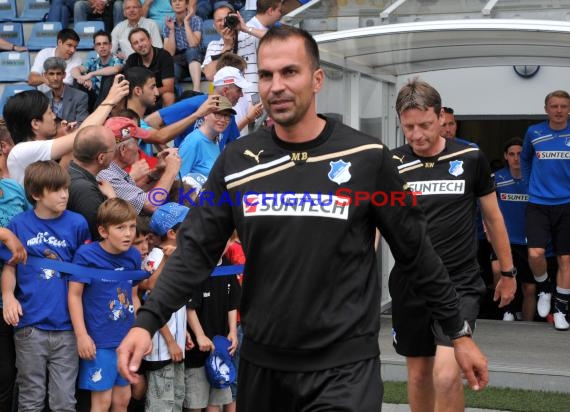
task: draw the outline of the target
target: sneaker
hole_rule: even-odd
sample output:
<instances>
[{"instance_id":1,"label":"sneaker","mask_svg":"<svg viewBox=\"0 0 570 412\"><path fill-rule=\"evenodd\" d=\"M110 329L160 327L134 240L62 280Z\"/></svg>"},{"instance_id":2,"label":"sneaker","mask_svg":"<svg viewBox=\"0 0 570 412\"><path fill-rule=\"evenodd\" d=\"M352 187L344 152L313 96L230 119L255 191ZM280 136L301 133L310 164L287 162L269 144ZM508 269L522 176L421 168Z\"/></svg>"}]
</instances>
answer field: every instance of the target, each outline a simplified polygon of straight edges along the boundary
<instances>
[{"instance_id":1,"label":"sneaker","mask_svg":"<svg viewBox=\"0 0 570 412\"><path fill-rule=\"evenodd\" d=\"M544 292L540 292L538 295L538 299L537 308L539 316L543 318L547 317L547 316L550 312L551 306L551 302L552 294L550 293Z\"/></svg>"},{"instance_id":2,"label":"sneaker","mask_svg":"<svg viewBox=\"0 0 570 412\"><path fill-rule=\"evenodd\" d=\"M506 321L511 322L515 320L515 316L510 312L505 312L503 316L503 321Z\"/></svg>"},{"instance_id":3,"label":"sneaker","mask_svg":"<svg viewBox=\"0 0 570 412\"><path fill-rule=\"evenodd\" d=\"M554 326L556 330L559 330L564 331L570 329L570 325L567 320L565 314L561 312L556 312L553 314L554 320Z\"/></svg>"}]
</instances>

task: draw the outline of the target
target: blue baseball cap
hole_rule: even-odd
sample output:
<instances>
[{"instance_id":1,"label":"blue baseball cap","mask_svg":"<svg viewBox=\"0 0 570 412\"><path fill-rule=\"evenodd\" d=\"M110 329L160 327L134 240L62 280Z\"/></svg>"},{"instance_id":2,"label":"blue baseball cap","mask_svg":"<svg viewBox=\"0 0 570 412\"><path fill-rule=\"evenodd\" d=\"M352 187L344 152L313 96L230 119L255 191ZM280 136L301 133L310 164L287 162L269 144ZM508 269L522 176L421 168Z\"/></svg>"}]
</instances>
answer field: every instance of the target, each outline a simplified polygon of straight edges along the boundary
<instances>
[{"instance_id":1,"label":"blue baseball cap","mask_svg":"<svg viewBox=\"0 0 570 412\"><path fill-rule=\"evenodd\" d=\"M174 202L169 202L157 208L152 215L150 222L150 230L160 236L164 236L167 232L179 223L183 221L189 211L189 208Z\"/></svg>"},{"instance_id":2,"label":"blue baseball cap","mask_svg":"<svg viewBox=\"0 0 570 412\"><path fill-rule=\"evenodd\" d=\"M236 371L232 361L232 357L229 353L229 347L231 346L231 342L225 336L215 335L212 340L215 349L208 357L205 363L205 368L206 376L211 386L215 388L222 389L230 386L231 382L235 382L236 376Z\"/></svg>"}]
</instances>

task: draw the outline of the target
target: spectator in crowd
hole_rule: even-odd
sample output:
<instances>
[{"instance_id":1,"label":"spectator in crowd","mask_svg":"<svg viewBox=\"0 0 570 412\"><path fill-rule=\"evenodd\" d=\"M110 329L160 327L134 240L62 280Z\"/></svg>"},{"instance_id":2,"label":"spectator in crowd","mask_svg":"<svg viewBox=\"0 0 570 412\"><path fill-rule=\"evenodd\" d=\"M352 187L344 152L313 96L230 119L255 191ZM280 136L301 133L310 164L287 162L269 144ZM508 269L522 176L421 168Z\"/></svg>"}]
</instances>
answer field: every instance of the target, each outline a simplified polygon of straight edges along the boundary
<instances>
[{"instance_id":1,"label":"spectator in crowd","mask_svg":"<svg viewBox=\"0 0 570 412\"><path fill-rule=\"evenodd\" d=\"M13 258L7 263L17 264L26 260L26 252L17 237L6 227L14 216L30 208L22 185L9 177L6 164L6 158L13 144L11 137L5 125L0 123L0 191L2 195L0 199L0 241L12 252ZM12 411L12 405L16 375L14 342L13 337L14 329L1 318L0 323L0 411ZM0 259L0 274L5 262ZM0 295L0 312L2 309L2 300Z\"/></svg>"},{"instance_id":2,"label":"spectator in crowd","mask_svg":"<svg viewBox=\"0 0 570 412\"><path fill-rule=\"evenodd\" d=\"M119 58L111 53L111 35L105 31L99 31L93 35L94 50L98 54L89 58L86 62L79 66L72 69L71 73L77 84L89 93L90 109L96 107L98 103L104 99L113 80L113 76L121 72L123 65L123 61Z\"/></svg>"},{"instance_id":3,"label":"spectator in crowd","mask_svg":"<svg viewBox=\"0 0 570 412\"><path fill-rule=\"evenodd\" d=\"M51 268L20 264L16 266L4 265L1 277L4 321L15 328L15 340L18 392L18 410L43 410L47 396L50 410L75 411L75 385L78 369L77 347L67 304L67 278L60 272ZM34 210L28 210L14 217L7 227L26 245L28 255L62 261L70 263L79 246L90 241L88 226L84 218L79 214L66 210L68 195L69 177L66 171L54 160L34 162L26 168L24 183L27 198L34 206Z\"/></svg>"},{"instance_id":4,"label":"spectator in crowd","mask_svg":"<svg viewBox=\"0 0 570 412\"><path fill-rule=\"evenodd\" d=\"M527 237L525 227L525 217L528 200L528 182L522 176L520 164L520 158L523 142L520 138L508 139L504 147L504 158L508 165L494 173L498 203L505 221L511 247L511 251L514 264L517 269L517 284L521 286L522 296L522 320L533 322L536 310L536 284L528 263ZM512 301L508 306L503 308L503 321L514 321L518 309ZM495 279L500 279L500 268L495 254L493 253L492 265Z\"/></svg>"},{"instance_id":5,"label":"spectator in crowd","mask_svg":"<svg viewBox=\"0 0 570 412\"><path fill-rule=\"evenodd\" d=\"M115 198L106 200L100 207L97 216L98 226L102 240L85 245L78 250L73 259L76 264L107 269L112 273L102 274L100 278L88 278L79 274L72 274L69 283L68 301L80 359L79 366L78 388L91 391L91 411L117 411L126 412L131 394L129 382L118 374L115 349L131 326L134 319L135 309L133 294L133 281L120 277L121 270L138 270L141 266L141 255L132 245L135 235L137 213L127 201Z\"/></svg>"},{"instance_id":6,"label":"spectator in crowd","mask_svg":"<svg viewBox=\"0 0 570 412\"><path fill-rule=\"evenodd\" d=\"M214 81L214 93L211 95L198 95L191 98L180 101L169 107L160 109L145 118L147 124L152 127L157 128L175 123L193 114L207 102L211 99L218 100L220 96L225 96L234 106L243 94L242 89L250 86L239 70L233 67L226 67L217 72ZM240 135L239 130L234 118L232 117L230 124L223 134L218 143L221 151L230 142L237 139ZM196 125L193 123L183 132L181 137L176 138L174 142L174 147L179 147L184 137L193 131Z\"/></svg>"},{"instance_id":7,"label":"spectator in crowd","mask_svg":"<svg viewBox=\"0 0 570 412\"><path fill-rule=\"evenodd\" d=\"M96 179L110 182L117 196L129 202L139 214L143 212L151 215L158 206L155 198L147 196L146 192L136 185L135 181L124 169L138 161L138 150L137 137L146 137L146 132L139 128L131 119L117 118L111 118L104 124L114 132L117 143L114 157L108 168L99 172ZM153 187L156 193L160 191L168 192L177 176L180 168L180 158L176 150L170 150L164 158L165 166L164 171ZM125 123L130 123L126 127Z\"/></svg>"},{"instance_id":8,"label":"spectator in crowd","mask_svg":"<svg viewBox=\"0 0 570 412\"><path fill-rule=\"evenodd\" d=\"M47 82L49 89L45 94L49 100L52 111L57 117L70 123L75 122L76 124L84 121L89 116L88 107L88 97L86 93L67 85L63 81L65 74L66 64L64 59L57 57L50 57L44 61L44 71L43 75Z\"/></svg>"},{"instance_id":9,"label":"spectator in crowd","mask_svg":"<svg viewBox=\"0 0 570 412\"><path fill-rule=\"evenodd\" d=\"M63 29L67 28L71 19L73 18L74 6L76 0L50 0L50 8L47 17L47 21L61 22Z\"/></svg>"},{"instance_id":10,"label":"spectator in crowd","mask_svg":"<svg viewBox=\"0 0 570 412\"><path fill-rule=\"evenodd\" d=\"M158 25L160 30L164 30L165 24L165 19L173 14L173 10L171 4L169 0L142 0L142 10L143 16L147 17L155 21Z\"/></svg>"},{"instance_id":11,"label":"spectator in crowd","mask_svg":"<svg viewBox=\"0 0 570 412\"><path fill-rule=\"evenodd\" d=\"M458 142L474 147L478 147L478 144L457 137L457 123L455 119L454 113L454 109L449 107L442 107L443 112L440 120L442 132L442 137L449 139L454 139Z\"/></svg>"},{"instance_id":12,"label":"spectator in crowd","mask_svg":"<svg viewBox=\"0 0 570 412\"><path fill-rule=\"evenodd\" d=\"M158 96L158 92L154 75L151 71L143 67L134 67L126 70L126 76L129 83L130 90L126 105L127 109L133 110L140 118L153 107ZM141 126L148 132L148 136L144 141L145 145L149 143L162 145L167 143L189 128L199 119L217 108L217 96L206 96L193 112L181 116L175 121L163 127L159 125L155 128L151 127L143 120L141 120ZM145 151L147 155L153 154Z\"/></svg>"},{"instance_id":13,"label":"spectator in crowd","mask_svg":"<svg viewBox=\"0 0 570 412\"><path fill-rule=\"evenodd\" d=\"M97 181L96 176L102 170L107 168L113 158L116 148L115 135L108 129L100 125L98 126L89 126L82 129L77 133L73 146L73 159L69 165L68 170L71 180L69 188L69 199L67 208L84 216L88 223L92 239L100 239L96 221L97 209L107 198L117 197L111 185L106 181Z\"/></svg>"},{"instance_id":14,"label":"spectator in crowd","mask_svg":"<svg viewBox=\"0 0 570 412\"><path fill-rule=\"evenodd\" d=\"M52 139L56 133L55 116L52 111L47 98L44 94L38 91L24 91L9 98L3 110L4 119L13 139L16 144L9 153L7 164L11 177L21 183L23 180L25 167L31 163L38 160L59 159L71 153L76 131L57 139ZM118 75L105 101L81 124L80 128L92 125L102 124L108 116L112 108L128 94L128 82L122 81Z\"/></svg>"},{"instance_id":15,"label":"spectator in crowd","mask_svg":"<svg viewBox=\"0 0 570 412\"><path fill-rule=\"evenodd\" d=\"M124 0L123 5L124 15L126 19L117 24L111 33L112 39L112 54L116 55L124 60L134 52L129 39L130 31L136 28L144 28L148 32L154 47L162 48L163 44L161 35L158 26L155 21L142 16L142 7L139 0Z\"/></svg>"},{"instance_id":16,"label":"spectator in crowd","mask_svg":"<svg viewBox=\"0 0 570 412\"><path fill-rule=\"evenodd\" d=\"M110 33L116 25L118 25L123 19L123 1L119 0L76 0L74 6L74 22L91 21L103 21L105 30Z\"/></svg>"},{"instance_id":17,"label":"spectator in crowd","mask_svg":"<svg viewBox=\"0 0 570 412\"><path fill-rule=\"evenodd\" d=\"M164 49L170 53L174 59L174 64L175 78L179 80L189 74L192 80L193 91L200 92L201 70L201 63L203 59L203 51L201 46L202 30L202 19L195 15L196 0L171 0L171 5L175 15L174 17L166 17L164 32Z\"/></svg>"},{"instance_id":18,"label":"spectator in crowd","mask_svg":"<svg viewBox=\"0 0 570 412\"><path fill-rule=\"evenodd\" d=\"M199 173L207 177L215 161L221 152L217 141L220 135L228 126L232 118L236 113L228 99L224 96L220 96L218 106L218 110L205 116L201 125L186 137L180 146L179 151L182 161L180 172L182 176L192 173Z\"/></svg>"},{"instance_id":19,"label":"spectator in crowd","mask_svg":"<svg viewBox=\"0 0 570 412\"><path fill-rule=\"evenodd\" d=\"M153 351L145 357L145 368L147 372L148 387L146 399L146 411L159 411L163 410L182 411L185 389L184 351L187 346L191 347L193 344L186 334L187 324L186 306L182 306L153 337ZM167 260L176 248L176 232L190 209L177 203L171 202L159 207L152 215L150 222L150 228L153 233L160 237L160 244L153 248L145 264L153 275L139 284L139 288L152 292L155 284L162 271Z\"/></svg>"},{"instance_id":20,"label":"spectator in crowd","mask_svg":"<svg viewBox=\"0 0 570 412\"><path fill-rule=\"evenodd\" d=\"M76 32L71 29L65 28L57 33L57 46L54 48L47 48L43 49L37 54L28 76L28 84L31 86L37 86L42 91L48 91L47 81L43 75L44 70L43 67L45 61L50 57L59 57L65 60L66 64L66 75L63 82L70 86L73 86L73 78L71 73L73 68L81 65L81 57L75 52L80 39Z\"/></svg>"},{"instance_id":21,"label":"spectator in crowd","mask_svg":"<svg viewBox=\"0 0 570 412\"><path fill-rule=\"evenodd\" d=\"M570 223L570 164L567 160L570 154L568 116L570 109L570 95L565 90L557 90L548 94L545 99L545 110L548 116L548 120L529 127L525 135L521 157L521 167L523 176L529 183L529 201L526 214L526 222L529 258L529 263L537 283L538 298L537 309L540 316L545 317L550 313L552 294L555 290L555 300L553 309L554 327L558 330L569 330L570 326L567 317L570 294ZM550 240L559 264L555 285L548 277L545 250Z\"/></svg>"},{"instance_id":22,"label":"spectator in crowd","mask_svg":"<svg viewBox=\"0 0 570 412\"><path fill-rule=\"evenodd\" d=\"M4 39L0 38L0 50L7 51L15 51L20 52L27 51L27 47L19 46L15 45L8 41Z\"/></svg>"},{"instance_id":23,"label":"spectator in crowd","mask_svg":"<svg viewBox=\"0 0 570 412\"><path fill-rule=\"evenodd\" d=\"M144 67L153 72L159 95L159 103L164 107L169 106L174 103L175 99L174 88L174 64L172 56L163 49L152 46L149 32L143 28L136 28L131 31L129 35L129 40L135 52L128 57L125 63L124 69L127 70L132 67Z\"/></svg>"},{"instance_id":24,"label":"spectator in crowd","mask_svg":"<svg viewBox=\"0 0 570 412\"><path fill-rule=\"evenodd\" d=\"M455 338L455 353L469 383L475 389L482 389L488 382L487 361L467 333L456 295L446 270L428 238L425 219L420 208L413 207L411 197L404 199L405 207L382 207L345 205L348 209L325 212L329 218L310 217L296 207L287 208L286 215L258 214L260 210L241 203L207 204L194 208L180 228L177 249L170 258L150 297L139 310L135 324L117 350L119 368L123 376L134 382L143 355L151 350L151 337L167 320L209 277L233 230L237 229L248 257L241 303L244 338L240 360L238 400L239 410L380 410L382 399L378 338L380 309L378 275L374 247L374 232L377 227L388 240L403 277L413 282L416 294L424 298L423 309L440 320L446 333ZM226 148L212 169L207 185L209 192L232 197L243 190L308 192L333 190L347 181L368 193L402 191L403 182L390 160L390 151L376 140L316 112L316 96L326 78L320 65L318 46L310 33L293 27L271 28L259 45L260 96L276 125L272 132L261 131L238 140ZM324 284L330 293L321 293ZM337 166L329 165L332 156ZM337 281L328 283L332 275Z\"/></svg>"}]
</instances>

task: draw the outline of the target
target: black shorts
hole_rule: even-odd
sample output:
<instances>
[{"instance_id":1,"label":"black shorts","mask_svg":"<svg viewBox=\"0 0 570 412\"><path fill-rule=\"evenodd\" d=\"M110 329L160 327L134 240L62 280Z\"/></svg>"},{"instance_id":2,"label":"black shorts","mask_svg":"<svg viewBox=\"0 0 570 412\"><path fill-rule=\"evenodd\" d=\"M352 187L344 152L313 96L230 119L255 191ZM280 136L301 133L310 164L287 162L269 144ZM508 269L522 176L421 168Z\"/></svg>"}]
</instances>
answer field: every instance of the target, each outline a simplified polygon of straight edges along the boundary
<instances>
[{"instance_id":1,"label":"black shorts","mask_svg":"<svg viewBox=\"0 0 570 412\"><path fill-rule=\"evenodd\" d=\"M536 282L533 274L528 263L528 250L527 246L523 245L515 244L511 244L510 247L513 261L513 265L517 268L517 279L524 283L534 283ZM498 260L498 259L494 251L491 251L491 261Z\"/></svg>"},{"instance_id":2,"label":"black shorts","mask_svg":"<svg viewBox=\"0 0 570 412\"><path fill-rule=\"evenodd\" d=\"M526 210L527 243L529 248L541 248L545 249L551 239L556 256L565 255L570 255L570 218L570 204L554 205L542 205L529 203Z\"/></svg>"},{"instance_id":3,"label":"black shorts","mask_svg":"<svg viewBox=\"0 0 570 412\"><path fill-rule=\"evenodd\" d=\"M435 356L436 345L452 347L451 339L445 335L441 326L431 315L423 299L416 296L407 280L404 276L393 273L390 277L390 292L392 299L392 329L393 345L398 354L408 357L426 357ZM479 277L479 282L471 287L456 287L460 303L460 310L462 318L470 323L471 328L475 331L475 322L479 313L480 301L485 290L484 282Z\"/></svg>"},{"instance_id":4,"label":"black shorts","mask_svg":"<svg viewBox=\"0 0 570 412\"><path fill-rule=\"evenodd\" d=\"M321 371L307 372L286 372L269 369L253 364L242 357L239 364L238 379L237 412L273 411L271 412L316 411L377 412L381 409L383 394L379 358L373 358Z\"/></svg>"}]
</instances>

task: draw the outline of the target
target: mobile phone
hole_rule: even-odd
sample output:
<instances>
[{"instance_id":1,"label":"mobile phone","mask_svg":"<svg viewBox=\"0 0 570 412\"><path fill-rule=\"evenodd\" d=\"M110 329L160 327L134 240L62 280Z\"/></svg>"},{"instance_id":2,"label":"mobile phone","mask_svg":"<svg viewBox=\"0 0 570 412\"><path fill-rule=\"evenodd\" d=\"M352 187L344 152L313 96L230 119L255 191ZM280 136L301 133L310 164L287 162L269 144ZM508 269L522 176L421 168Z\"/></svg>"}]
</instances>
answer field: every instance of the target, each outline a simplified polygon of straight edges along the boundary
<instances>
[{"instance_id":1,"label":"mobile phone","mask_svg":"<svg viewBox=\"0 0 570 412\"><path fill-rule=\"evenodd\" d=\"M251 101L253 105L257 105L260 101L259 93L254 93L252 94L251 95Z\"/></svg>"}]
</instances>

